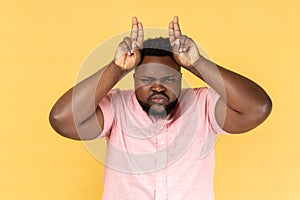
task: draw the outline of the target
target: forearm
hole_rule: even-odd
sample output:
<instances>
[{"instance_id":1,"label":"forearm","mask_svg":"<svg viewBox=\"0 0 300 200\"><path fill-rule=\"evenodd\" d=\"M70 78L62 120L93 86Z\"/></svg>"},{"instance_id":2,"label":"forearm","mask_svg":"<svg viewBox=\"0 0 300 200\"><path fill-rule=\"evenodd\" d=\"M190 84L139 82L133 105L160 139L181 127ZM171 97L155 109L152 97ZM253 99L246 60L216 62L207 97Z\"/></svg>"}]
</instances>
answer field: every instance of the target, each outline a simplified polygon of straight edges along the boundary
<instances>
[{"instance_id":1,"label":"forearm","mask_svg":"<svg viewBox=\"0 0 300 200\"><path fill-rule=\"evenodd\" d=\"M236 73L219 66L212 62L202 57L196 61L190 71L200 78L213 88L221 97L228 107L237 112L243 114L251 112L256 112L255 109L257 109L260 111L271 104L271 100L264 90L257 84L247 78Z\"/></svg>"},{"instance_id":2,"label":"forearm","mask_svg":"<svg viewBox=\"0 0 300 200\"><path fill-rule=\"evenodd\" d=\"M69 107L73 106L73 111L81 111L74 113L79 115L78 119L79 119L78 123L86 120L89 116L93 114L98 106L98 105L101 100L113 87L122 77L126 72L121 70L120 67L117 66L112 62L102 69L98 71L94 74L73 87L72 94L72 99L67 99Z\"/></svg>"},{"instance_id":3,"label":"forearm","mask_svg":"<svg viewBox=\"0 0 300 200\"><path fill-rule=\"evenodd\" d=\"M63 95L55 104L50 113L49 119L52 126L57 132L66 137L74 139L93 139L99 136L103 129L104 123L104 119L102 111L98 105L102 99L125 74L135 68L140 61L141 57L140 50L143 46L144 37L142 24L138 21L136 17L132 17L132 30L130 38L126 36L118 46L115 53L114 60L104 68L95 73L86 79L77 84Z\"/></svg>"},{"instance_id":4,"label":"forearm","mask_svg":"<svg viewBox=\"0 0 300 200\"><path fill-rule=\"evenodd\" d=\"M256 127L267 118L271 111L272 103L266 92L258 85L245 77L217 65L201 56L196 44L192 39L185 35L182 36L178 21L178 17L174 17L173 21L170 22L169 27L169 37L172 47L174 60L181 66L185 68L211 86L221 97L217 102L214 109L214 112L217 123L226 131L232 133L240 133L248 131Z\"/></svg>"},{"instance_id":5,"label":"forearm","mask_svg":"<svg viewBox=\"0 0 300 200\"><path fill-rule=\"evenodd\" d=\"M101 100L113 87L121 78L125 73L125 71L123 71L117 66L112 62L103 68L84 80L80 82L72 88L65 93L55 104L52 109L50 115L50 121L52 125L56 126L71 127L75 126L79 126L88 119L95 114L98 105ZM74 125L71 123L75 123Z\"/></svg>"}]
</instances>

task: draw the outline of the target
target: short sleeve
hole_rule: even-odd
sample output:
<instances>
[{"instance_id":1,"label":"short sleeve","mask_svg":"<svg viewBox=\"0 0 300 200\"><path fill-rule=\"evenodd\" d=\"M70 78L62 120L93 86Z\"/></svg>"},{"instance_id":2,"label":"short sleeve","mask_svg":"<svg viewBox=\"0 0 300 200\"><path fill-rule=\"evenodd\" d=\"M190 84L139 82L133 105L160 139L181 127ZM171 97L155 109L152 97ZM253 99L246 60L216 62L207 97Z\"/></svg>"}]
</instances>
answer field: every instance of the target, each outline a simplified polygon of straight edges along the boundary
<instances>
[{"instance_id":1,"label":"short sleeve","mask_svg":"<svg viewBox=\"0 0 300 200\"><path fill-rule=\"evenodd\" d=\"M216 120L215 111L216 105L220 97L220 96L216 91L211 88L207 89L206 87L206 108L208 120L208 130L205 134L205 138L200 152L200 159L203 159L207 157L213 150L217 140L221 133L222 134L229 134L220 127Z\"/></svg>"},{"instance_id":2,"label":"short sleeve","mask_svg":"<svg viewBox=\"0 0 300 200\"><path fill-rule=\"evenodd\" d=\"M107 94L98 104L103 114L104 123L102 132L98 138L108 137L110 134L112 126L114 122L115 116L114 118L115 113L115 109L112 103L112 96L115 91L113 90Z\"/></svg>"},{"instance_id":3,"label":"short sleeve","mask_svg":"<svg viewBox=\"0 0 300 200\"><path fill-rule=\"evenodd\" d=\"M220 97L220 96L214 89L210 88L208 89L209 93L209 106L208 110L210 122L211 129L213 133L218 134L230 134L222 129L224 128L220 126L216 120L215 111L216 105Z\"/></svg>"}]
</instances>

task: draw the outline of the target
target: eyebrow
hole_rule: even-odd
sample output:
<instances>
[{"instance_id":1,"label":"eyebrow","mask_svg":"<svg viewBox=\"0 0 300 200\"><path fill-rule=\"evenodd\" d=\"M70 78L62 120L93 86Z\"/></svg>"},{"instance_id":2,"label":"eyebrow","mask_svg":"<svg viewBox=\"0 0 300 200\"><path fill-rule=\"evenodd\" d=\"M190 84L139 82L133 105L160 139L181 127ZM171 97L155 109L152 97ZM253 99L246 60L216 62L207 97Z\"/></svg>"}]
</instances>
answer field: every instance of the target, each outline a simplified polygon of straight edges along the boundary
<instances>
[{"instance_id":1,"label":"eyebrow","mask_svg":"<svg viewBox=\"0 0 300 200\"><path fill-rule=\"evenodd\" d=\"M168 76L163 77L160 79L170 78L174 78L177 76L175 75L170 75ZM142 75L142 78L157 79L154 77L144 75Z\"/></svg>"}]
</instances>

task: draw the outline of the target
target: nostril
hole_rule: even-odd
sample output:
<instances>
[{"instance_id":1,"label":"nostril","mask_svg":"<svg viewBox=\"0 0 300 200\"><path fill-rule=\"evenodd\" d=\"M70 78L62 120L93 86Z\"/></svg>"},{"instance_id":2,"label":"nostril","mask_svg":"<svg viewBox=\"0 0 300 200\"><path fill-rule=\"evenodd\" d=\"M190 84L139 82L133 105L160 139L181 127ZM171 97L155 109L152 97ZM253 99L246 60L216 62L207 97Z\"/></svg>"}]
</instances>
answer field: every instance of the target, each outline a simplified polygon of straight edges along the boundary
<instances>
[{"instance_id":1,"label":"nostril","mask_svg":"<svg viewBox=\"0 0 300 200\"><path fill-rule=\"evenodd\" d=\"M155 84L152 86L152 90L157 91L161 91L165 90L165 87L163 85L159 84Z\"/></svg>"}]
</instances>

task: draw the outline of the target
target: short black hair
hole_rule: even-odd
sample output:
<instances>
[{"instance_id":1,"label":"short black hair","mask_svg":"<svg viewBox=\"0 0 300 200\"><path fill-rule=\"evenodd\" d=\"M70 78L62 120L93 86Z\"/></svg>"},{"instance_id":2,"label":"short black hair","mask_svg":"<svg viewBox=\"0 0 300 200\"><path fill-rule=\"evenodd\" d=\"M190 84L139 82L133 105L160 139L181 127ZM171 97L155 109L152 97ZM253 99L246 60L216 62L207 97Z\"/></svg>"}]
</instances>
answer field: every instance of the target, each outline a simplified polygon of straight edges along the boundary
<instances>
[{"instance_id":1,"label":"short black hair","mask_svg":"<svg viewBox=\"0 0 300 200\"><path fill-rule=\"evenodd\" d=\"M158 57L165 56L169 56L173 58L172 48L170 43L169 38L157 37L155 38L150 38L144 41L143 45L143 49L141 51L141 60L143 60L144 56L160 56Z\"/></svg>"}]
</instances>

